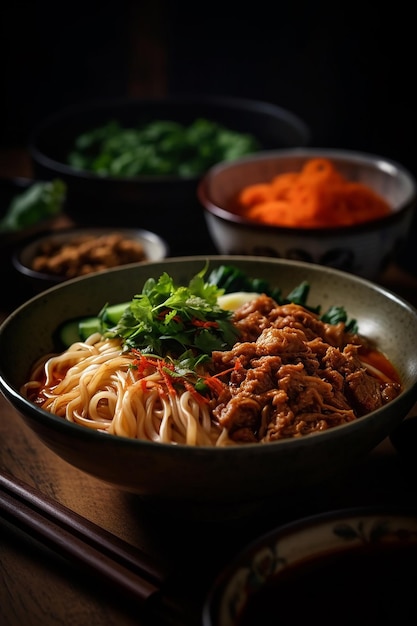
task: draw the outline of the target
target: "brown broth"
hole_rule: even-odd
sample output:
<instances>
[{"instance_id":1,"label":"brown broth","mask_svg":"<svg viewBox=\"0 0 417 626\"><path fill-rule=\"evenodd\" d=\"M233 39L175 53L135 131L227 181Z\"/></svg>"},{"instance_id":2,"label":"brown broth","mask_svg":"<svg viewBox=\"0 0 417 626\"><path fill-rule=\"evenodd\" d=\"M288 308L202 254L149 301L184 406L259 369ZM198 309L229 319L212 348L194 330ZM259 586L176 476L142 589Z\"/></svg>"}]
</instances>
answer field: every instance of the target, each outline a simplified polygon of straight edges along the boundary
<instances>
[{"instance_id":1,"label":"brown broth","mask_svg":"<svg viewBox=\"0 0 417 626\"><path fill-rule=\"evenodd\" d=\"M273 626L307 625L313 622L322 626L401 624L417 625L417 544L397 544L393 546L388 544L370 548L362 547L342 552L334 552L324 557L300 564L278 574L250 598L236 626Z\"/></svg>"}]
</instances>

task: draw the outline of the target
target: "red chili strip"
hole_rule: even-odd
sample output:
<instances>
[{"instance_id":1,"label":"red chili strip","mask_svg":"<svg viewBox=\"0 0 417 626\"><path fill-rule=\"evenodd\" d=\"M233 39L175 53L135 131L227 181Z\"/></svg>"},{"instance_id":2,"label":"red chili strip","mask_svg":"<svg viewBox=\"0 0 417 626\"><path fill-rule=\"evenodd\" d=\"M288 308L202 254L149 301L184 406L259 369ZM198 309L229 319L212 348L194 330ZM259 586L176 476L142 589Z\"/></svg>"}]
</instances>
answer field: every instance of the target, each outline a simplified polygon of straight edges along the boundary
<instances>
[{"instance_id":1,"label":"red chili strip","mask_svg":"<svg viewBox=\"0 0 417 626\"><path fill-rule=\"evenodd\" d=\"M192 318L191 322L194 326L202 328L218 328L219 326L218 322L216 321L208 321L200 320L196 318Z\"/></svg>"},{"instance_id":2,"label":"red chili strip","mask_svg":"<svg viewBox=\"0 0 417 626\"><path fill-rule=\"evenodd\" d=\"M173 368L169 366L170 365L162 360L157 362L158 363L157 367L159 372L163 378L168 390L169 395L177 395L176 391L172 383L172 379L171 375L166 372L166 369L171 369Z\"/></svg>"},{"instance_id":3,"label":"red chili strip","mask_svg":"<svg viewBox=\"0 0 417 626\"><path fill-rule=\"evenodd\" d=\"M169 314L171 313L171 309L167 308L165 308L158 313L157 318L162 321L164 321L165 317ZM177 322L177 323L182 325L183 321L180 316L180 315L177 314L171 318L172 320Z\"/></svg>"},{"instance_id":4,"label":"red chili strip","mask_svg":"<svg viewBox=\"0 0 417 626\"><path fill-rule=\"evenodd\" d=\"M196 391L195 387L186 380L184 378L183 382L184 386L190 393L199 404L207 404L209 403L209 399L201 394L197 391Z\"/></svg>"},{"instance_id":5,"label":"red chili strip","mask_svg":"<svg viewBox=\"0 0 417 626\"><path fill-rule=\"evenodd\" d=\"M233 367L208 377L204 378L204 382L216 393L219 395L223 391L225 384L219 380L219 378L234 371L241 369L242 367L240 360L237 358Z\"/></svg>"}]
</instances>

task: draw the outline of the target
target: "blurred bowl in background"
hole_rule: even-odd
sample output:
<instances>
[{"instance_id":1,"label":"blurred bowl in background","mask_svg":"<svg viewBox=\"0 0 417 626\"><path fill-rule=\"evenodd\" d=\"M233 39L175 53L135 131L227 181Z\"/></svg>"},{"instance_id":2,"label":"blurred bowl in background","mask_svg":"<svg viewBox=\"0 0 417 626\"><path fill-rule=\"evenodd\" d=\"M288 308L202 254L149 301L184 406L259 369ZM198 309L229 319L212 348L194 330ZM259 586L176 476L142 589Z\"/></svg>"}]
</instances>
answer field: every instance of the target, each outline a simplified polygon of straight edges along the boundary
<instances>
[{"instance_id":1,"label":"blurred bowl in background","mask_svg":"<svg viewBox=\"0 0 417 626\"><path fill-rule=\"evenodd\" d=\"M337 625L346 626L356 623L371 625L388 624L413 624L417 617L414 572L417 564L417 509L403 510L369 507L318 514L277 528L258 538L240 552L218 577L209 593L203 609L203 626L271 626L277 624L300 624L319 621L323 626Z\"/></svg>"},{"instance_id":2,"label":"blurred bowl in background","mask_svg":"<svg viewBox=\"0 0 417 626\"><path fill-rule=\"evenodd\" d=\"M68 155L73 148L75 140L79 135L114 120L118 121L124 128L133 128L159 120L171 120L187 125L199 118L210 120L237 132L251 134L259 143L260 149L266 150L308 145L310 138L310 132L305 122L293 113L272 104L244 99L210 96L185 96L157 99L139 99L125 98L90 102L69 108L49 117L33 130L29 142L29 151L36 178L47 180L59 177L68 185L66 212L78 224L92 226L119 226L143 228L160 233L168 242L172 253L201 253L203 244L212 251L212 245L196 194L199 176L148 175L129 177L101 176L90 171L76 169L68 164Z\"/></svg>"},{"instance_id":3,"label":"blurred bowl in background","mask_svg":"<svg viewBox=\"0 0 417 626\"><path fill-rule=\"evenodd\" d=\"M118 266L132 263L161 260L168 255L168 245L159 235L143 229L113 228L86 228L63 229L39 235L28 240L15 251L12 257L12 262L15 269L28 283L36 293L69 279Z\"/></svg>"},{"instance_id":4,"label":"blurred bowl in background","mask_svg":"<svg viewBox=\"0 0 417 626\"><path fill-rule=\"evenodd\" d=\"M222 163L210 168L200 182L198 189L198 198L203 207L208 229L218 252L222 254L247 254L292 259L321 264L357 274L370 279L376 279L394 257L407 237L415 208L417 195L417 184L410 172L400 164L377 155L345 150L300 147L287 150L268 151L239 159L233 162ZM350 181L362 183L381 196L391 207L389 214L369 221L352 225L321 228L280 226L263 223L244 217L236 210L235 201L237 194L247 186L270 182L275 176L290 172L299 172L308 161L316 158L329 160L340 174Z\"/></svg>"}]
</instances>

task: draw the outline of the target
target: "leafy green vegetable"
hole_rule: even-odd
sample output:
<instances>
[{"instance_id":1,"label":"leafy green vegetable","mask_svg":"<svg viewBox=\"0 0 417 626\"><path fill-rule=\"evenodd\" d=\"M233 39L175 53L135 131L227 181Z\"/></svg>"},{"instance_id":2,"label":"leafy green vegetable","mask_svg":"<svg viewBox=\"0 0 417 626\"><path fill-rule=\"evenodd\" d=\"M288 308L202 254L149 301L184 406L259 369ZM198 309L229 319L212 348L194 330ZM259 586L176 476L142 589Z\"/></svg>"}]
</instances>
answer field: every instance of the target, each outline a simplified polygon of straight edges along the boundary
<instances>
[{"instance_id":1,"label":"leafy green vegetable","mask_svg":"<svg viewBox=\"0 0 417 626\"><path fill-rule=\"evenodd\" d=\"M169 120L158 120L137 128L125 128L116 120L77 136L73 150L68 154L68 164L77 169L92 171L100 175L133 177L139 175L176 175L182 177L192 177L200 174L216 163L237 158L258 151L260 146L254 136L229 129L213 121L200 117L188 126Z\"/></svg>"},{"instance_id":2,"label":"leafy green vegetable","mask_svg":"<svg viewBox=\"0 0 417 626\"><path fill-rule=\"evenodd\" d=\"M5 215L0 221L0 232L14 232L31 226L49 217L56 215L62 210L66 195L66 183L59 179L48 182L37 182L32 185L13 199Z\"/></svg>"},{"instance_id":3,"label":"leafy green vegetable","mask_svg":"<svg viewBox=\"0 0 417 626\"><path fill-rule=\"evenodd\" d=\"M320 317L323 322L335 325L341 322L344 322L346 327L346 332L357 333L358 329L357 321L353 319L349 320L346 311L343 307L339 306L332 306Z\"/></svg>"},{"instance_id":4,"label":"leafy green vegetable","mask_svg":"<svg viewBox=\"0 0 417 626\"><path fill-rule=\"evenodd\" d=\"M267 281L257 278L250 278L240 269L231 265L222 265L211 271L207 279L209 283L223 289L225 293L229 293L242 291L247 292L265 293L275 299L278 303L282 303L282 296L280 288L271 288Z\"/></svg>"},{"instance_id":5,"label":"leafy green vegetable","mask_svg":"<svg viewBox=\"0 0 417 626\"><path fill-rule=\"evenodd\" d=\"M222 265L212 270L205 280L208 269L207 263L200 272L190 279L188 286L177 286L165 271L157 280L151 278L146 281L140 294L134 296L131 302L104 306L96 318L87 318L67 321L59 330L58 334L64 343L69 336L74 341L74 322L78 330L79 338L84 341L86 332L102 332L106 337L123 337L125 349L137 348L145 353L182 360L182 366L176 361L176 369L192 370L191 361L210 355L213 350L227 350L238 340L238 332L231 321L232 312L221 308L217 298L225 293L240 291L264 293L274 298L278 304L294 303L299 304L320 315L320 306L313 308L306 305L310 287L306 280L297 286L285 298L279 288L273 288L264 280L250 278L241 270L231 265ZM344 321L348 332L359 332L356 320L348 320L345 309L340 306L332 306L319 319L332 325Z\"/></svg>"},{"instance_id":6,"label":"leafy green vegetable","mask_svg":"<svg viewBox=\"0 0 417 626\"><path fill-rule=\"evenodd\" d=\"M209 283L221 289L226 293L230 293L236 291L264 293L273 298L279 305L291 303L298 304L317 314L324 323L336 324L342 321L346 324L346 331L354 333L358 331L357 321L353 319L349 320L345 309L341 306L332 306L324 313L320 315L321 311L321 306L311 307L307 302L310 290L310 286L308 282L304 281L294 288L288 295L284 297L280 288L272 287L267 281L255 278L248 277L242 270L231 265L222 265L212 270L207 279Z\"/></svg>"},{"instance_id":7,"label":"leafy green vegetable","mask_svg":"<svg viewBox=\"0 0 417 626\"><path fill-rule=\"evenodd\" d=\"M305 281L295 288L284 298L281 288L273 287L266 280L247 276L243 271L231 265L221 265L210 273L208 278L208 282L220 288L224 289L225 293L237 292L241 291L248 292L264 293L272 298L279 304L283 304L292 302L306 307L313 311L312 307L307 307L307 300L310 288L309 284ZM317 307L314 311L318 312Z\"/></svg>"},{"instance_id":8,"label":"leafy green vegetable","mask_svg":"<svg viewBox=\"0 0 417 626\"><path fill-rule=\"evenodd\" d=\"M158 280L151 278L146 281L140 294L136 295L128 306L117 324L105 332L107 337L121 336L127 348L138 348L147 353L163 356L168 354L177 356L190 349L200 353L210 354L214 350L224 350L233 345L239 335L230 320L231 313L220 308L216 298L224 292L203 280L208 267L204 267L202 271L193 277L187 286L177 286L167 273L163 273ZM105 307L99 315L103 320L106 315Z\"/></svg>"}]
</instances>

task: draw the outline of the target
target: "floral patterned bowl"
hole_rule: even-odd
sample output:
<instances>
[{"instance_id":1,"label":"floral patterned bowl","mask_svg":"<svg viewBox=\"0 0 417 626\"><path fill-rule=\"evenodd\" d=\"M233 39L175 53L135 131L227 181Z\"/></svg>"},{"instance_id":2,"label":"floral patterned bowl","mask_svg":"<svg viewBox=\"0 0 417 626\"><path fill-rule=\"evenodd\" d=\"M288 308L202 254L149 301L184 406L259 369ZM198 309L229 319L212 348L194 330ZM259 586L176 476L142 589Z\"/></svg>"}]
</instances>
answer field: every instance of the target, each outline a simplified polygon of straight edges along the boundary
<instances>
[{"instance_id":1,"label":"floral patterned bowl","mask_svg":"<svg viewBox=\"0 0 417 626\"><path fill-rule=\"evenodd\" d=\"M417 185L412 174L399 164L380 156L346 150L311 148L293 148L286 150L266 151L230 162L216 165L207 172L198 187L198 197L203 209L209 233L218 252L222 254L242 254L291 259L318 264L343 270L373 280L377 278L394 258L407 239L411 224L417 196ZM385 199L392 208L392 212L377 219L347 226L327 226L318 228L274 225L248 219L239 214L233 207L233 202L239 192L245 187L271 181L275 176L290 172L298 172L310 159L329 159L338 172L350 181L364 184Z\"/></svg>"},{"instance_id":2,"label":"floral patterned bowl","mask_svg":"<svg viewBox=\"0 0 417 626\"><path fill-rule=\"evenodd\" d=\"M412 511L357 510L353 509L313 516L276 529L258 539L240 553L214 583L203 608L203 626L263 626L316 623L327 625L400 623L408 624L417 623L417 597L415 591L415 574L417 563L417 508Z\"/></svg>"}]
</instances>

